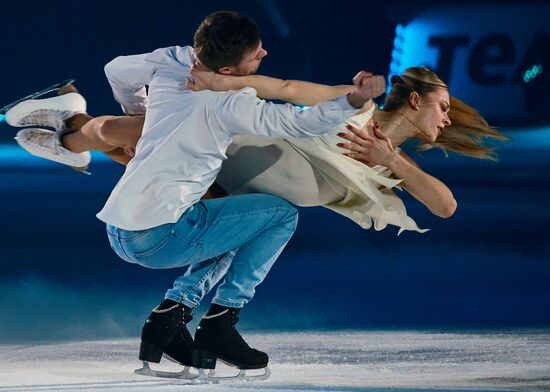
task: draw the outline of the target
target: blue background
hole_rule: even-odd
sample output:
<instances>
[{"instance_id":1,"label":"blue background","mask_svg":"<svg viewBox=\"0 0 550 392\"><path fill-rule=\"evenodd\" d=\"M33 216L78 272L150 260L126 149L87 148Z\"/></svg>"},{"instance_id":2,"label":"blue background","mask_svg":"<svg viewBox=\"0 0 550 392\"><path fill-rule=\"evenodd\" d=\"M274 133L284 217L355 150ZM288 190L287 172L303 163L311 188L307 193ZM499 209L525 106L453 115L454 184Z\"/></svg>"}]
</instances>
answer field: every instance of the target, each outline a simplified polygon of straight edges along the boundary
<instances>
[{"instance_id":1,"label":"blue background","mask_svg":"<svg viewBox=\"0 0 550 392\"><path fill-rule=\"evenodd\" d=\"M550 327L550 267L548 229L550 210L548 206L550 130L547 124L511 128L497 119L491 120L515 140L500 147L500 162L494 163L428 152L416 159L425 170L449 184L460 206L454 216L445 220L431 215L423 206L403 193L410 214L422 228L432 229L426 234L407 232L398 237L393 226L381 232L362 230L353 223L323 208L301 209L300 228L242 316L241 326L251 329L316 329L363 328L390 329L420 328L429 329ZM289 79L302 79L331 84L348 83L360 68L386 75L390 59L396 22L413 12L406 2L392 1L383 6L378 2L358 1L317 3L302 1L210 1L206 4L182 1L139 2L27 1L3 2L0 106L67 77L77 78L77 87L87 99L90 114L121 114L103 74L103 65L117 55L147 52L159 47L191 44L194 31L204 16L217 9L234 9L251 17L261 26L264 45L268 52L259 73ZM28 339L69 339L138 335L144 317L162 298L164 291L183 270L155 271L127 264L112 254L102 225L95 217L124 169L96 153L90 177L28 155L11 141L16 131L4 123L0 125L0 326L0 342ZM503 2L484 2L496 6Z\"/></svg>"}]
</instances>

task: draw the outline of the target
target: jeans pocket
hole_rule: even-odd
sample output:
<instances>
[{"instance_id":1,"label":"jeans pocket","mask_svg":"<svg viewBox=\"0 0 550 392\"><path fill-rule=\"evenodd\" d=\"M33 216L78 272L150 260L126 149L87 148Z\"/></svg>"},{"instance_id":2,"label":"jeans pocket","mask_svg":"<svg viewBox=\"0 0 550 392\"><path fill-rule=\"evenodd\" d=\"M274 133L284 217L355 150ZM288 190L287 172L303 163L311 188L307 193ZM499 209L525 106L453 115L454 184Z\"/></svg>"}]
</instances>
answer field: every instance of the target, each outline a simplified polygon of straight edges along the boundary
<instances>
[{"instance_id":1,"label":"jeans pocket","mask_svg":"<svg viewBox=\"0 0 550 392\"><path fill-rule=\"evenodd\" d=\"M177 234L175 230L172 230L158 241L147 248L142 247L138 250L130 245L126 249L133 252L129 252L136 263L148 268L161 269L182 267L187 266L195 262L202 261L204 250L201 242L192 243L183 239Z\"/></svg>"},{"instance_id":2,"label":"jeans pocket","mask_svg":"<svg viewBox=\"0 0 550 392\"><path fill-rule=\"evenodd\" d=\"M145 236L153 230L156 228L150 228L148 229L136 231L129 231L121 230L119 234L120 238L124 241L128 243L133 242L131 241L136 241Z\"/></svg>"},{"instance_id":3,"label":"jeans pocket","mask_svg":"<svg viewBox=\"0 0 550 392\"><path fill-rule=\"evenodd\" d=\"M208 212L208 208L204 205L203 201L199 201L187 209L182 215L179 220L178 225L182 221L186 222L190 227L195 228L200 228L204 227L206 223L205 219Z\"/></svg>"},{"instance_id":4,"label":"jeans pocket","mask_svg":"<svg viewBox=\"0 0 550 392\"><path fill-rule=\"evenodd\" d=\"M152 256L158 252L175 236L175 233L172 229L167 235L151 247L151 248L147 250L143 250L139 252L135 252L134 251L133 256L137 258L142 258L150 256Z\"/></svg>"}]
</instances>

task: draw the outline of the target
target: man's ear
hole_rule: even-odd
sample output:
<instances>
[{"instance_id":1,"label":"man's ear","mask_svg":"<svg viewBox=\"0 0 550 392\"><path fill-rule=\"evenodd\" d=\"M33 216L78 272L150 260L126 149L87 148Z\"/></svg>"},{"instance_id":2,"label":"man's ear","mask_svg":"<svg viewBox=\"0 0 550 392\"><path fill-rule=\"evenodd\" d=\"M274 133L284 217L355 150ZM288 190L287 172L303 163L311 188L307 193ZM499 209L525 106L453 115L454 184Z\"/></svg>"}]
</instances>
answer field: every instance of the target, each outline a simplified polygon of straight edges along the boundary
<instances>
[{"instance_id":1,"label":"man's ear","mask_svg":"<svg viewBox=\"0 0 550 392\"><path fill-rule=\"evenodd\" d=\"M415 91L413 91L409 96L408 102L409 102L410 107L414 110L419 110L420 97L418 93Z\"/></svg>"},{"instance_id":2,"label":"man's ear","mask_svg":"<svg viewBox=\"0 0 550 392\"><path fill-rule=\"evenodd\" d=\"M218 73L225 75L230 75L232 71L232 67L223 67L218 69Z\"/></svg>"}]
</instances>

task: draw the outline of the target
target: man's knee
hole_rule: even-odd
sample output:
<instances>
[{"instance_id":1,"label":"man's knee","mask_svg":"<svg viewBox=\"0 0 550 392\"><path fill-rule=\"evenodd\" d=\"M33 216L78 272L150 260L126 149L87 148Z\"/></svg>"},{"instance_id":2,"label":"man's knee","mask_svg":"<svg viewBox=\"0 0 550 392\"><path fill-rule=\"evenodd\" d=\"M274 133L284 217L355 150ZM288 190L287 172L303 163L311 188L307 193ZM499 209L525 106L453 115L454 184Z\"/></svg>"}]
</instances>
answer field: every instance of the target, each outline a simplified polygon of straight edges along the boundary
<instances>
[{"instance_id":1,"label":"man's knee","mask_svg":"<svg viewBox=\"0 0 550 392\"><path fill-rule=\"evenodd\" d=\"M299 217L299 213L297 208L289 203L289 204L292 208L292 213L291 217L292 227L294 231L296 230L298 222Z\"/></svg>"},{"instance_id":2,"label":"man's knee","mask_svg":"<svg viewBox=\"0 0 550 392\"><path fill-rule=\"evenodd\" d=\"M284 199L277 196L271 196L276 200L277 206L279 210L283 215L283 219L289 229L295 230L297 226L299 213L297 207L291 203Z\"/></svg>"}]
</instances>

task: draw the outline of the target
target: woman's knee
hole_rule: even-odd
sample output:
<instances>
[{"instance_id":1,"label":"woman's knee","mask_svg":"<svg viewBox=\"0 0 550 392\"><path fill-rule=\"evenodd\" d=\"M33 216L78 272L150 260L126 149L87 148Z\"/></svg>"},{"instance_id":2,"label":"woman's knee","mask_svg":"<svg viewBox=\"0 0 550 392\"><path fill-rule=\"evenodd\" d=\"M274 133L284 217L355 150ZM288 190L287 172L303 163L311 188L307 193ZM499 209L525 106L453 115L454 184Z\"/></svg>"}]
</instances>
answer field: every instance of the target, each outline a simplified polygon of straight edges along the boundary
<instances>
[{"instance_id":1,"label":"woman's knee","mask_svg":"<svg viewBox=\"0 0 550 392\"><path fill-rule=\"evenodd\" d=\"M102 116L94 119L96 130L98 136L103 143L114 146L119 147L124 147L119 145L118 144L116 138L116 116Z\"/></svg>"}]
</instances>

